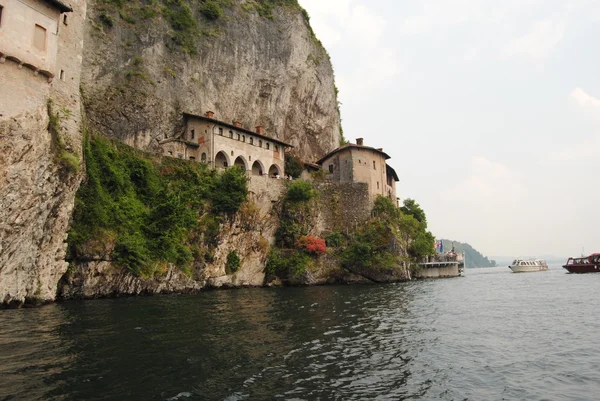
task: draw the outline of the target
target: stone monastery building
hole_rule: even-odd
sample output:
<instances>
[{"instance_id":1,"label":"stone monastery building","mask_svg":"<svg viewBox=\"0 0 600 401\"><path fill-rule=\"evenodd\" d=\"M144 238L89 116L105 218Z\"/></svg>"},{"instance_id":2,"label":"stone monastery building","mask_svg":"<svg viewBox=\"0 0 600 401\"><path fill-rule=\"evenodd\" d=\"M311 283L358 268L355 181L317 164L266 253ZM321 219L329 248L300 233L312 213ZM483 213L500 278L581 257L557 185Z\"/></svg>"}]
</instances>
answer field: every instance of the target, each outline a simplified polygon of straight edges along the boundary
<instances>
[{"instance_id":1,"label":"stone monastery building","mask_svg":"<svg viewBox=\"0 0 600 401\"><path fill-rule=\"evenodd\" d=\"M390 159L389 155L383 152L382 148L372 148L363 144L363 138L358 138L356 144L347 144L337 148L320 159L317 163L325 172L329 181L342 183L357 182L363 182L368 184L370 197L374 198L380 195L387 197L397 203L396 190L396 182L399 182L398 176L393 168L386 164L386 160Z\"/></svg>"},{"instance_id":2,"label":"stone monastery building","mask_svg":"<svg viewBox=\"0 0 600 401\"><path fill-rule=\"evenodd\" d=\"M77 57L80 52L80 44L71 38L79 37L80 24L75 24L75 29L70 29L70 15L73 11L71 7L58 0L0 0L0 65L3 65L0 75L0 116L12 116L24 110L30 110L45 102L49 95L50 83L57 77L58 81L57 89L66 93L72 91L71 85L75 87L78 94L80 61Z\"/></svg>"},{"instance_id":3,"label":"stone monastery building","mask_svg":"<svg viewBox=\"0 0 600 401\"><path fill-rule=\"evenodd\" d=\"M284 171L285 149L293 146L280 140L266 135L262 126L257 126L255 132L243 128L241 122L235 121L231 124L215 119L213 111L209 111L202 116L184 113L185 131L180 138L168 138L160 142L164 155L190 160L195 160L209 165L214 168L225 168L236 165L243 168L254 176L285 177Z\"/></svg>"}]
</instances>

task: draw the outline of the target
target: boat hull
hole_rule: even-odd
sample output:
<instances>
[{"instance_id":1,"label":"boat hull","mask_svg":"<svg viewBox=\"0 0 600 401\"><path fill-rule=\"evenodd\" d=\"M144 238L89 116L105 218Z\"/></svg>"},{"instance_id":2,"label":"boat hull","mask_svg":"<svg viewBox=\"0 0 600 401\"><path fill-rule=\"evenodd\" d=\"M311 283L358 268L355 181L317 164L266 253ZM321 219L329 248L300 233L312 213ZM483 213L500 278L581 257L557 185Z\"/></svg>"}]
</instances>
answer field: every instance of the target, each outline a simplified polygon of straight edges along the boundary
<instances>
[{"instance_id":1,"label":"boat hull","mask_svg":"<svg viewBox=\"0 0 600 401\"><path fill-rule=\"evenodd\" d=\"M570 273L578 274L591 273L599 273L600 271L600 265L566 265L562 267L564 268Z\"/></svg>"},{"instance_id":2,"label":"boat hull","mask_svg":"<svg viewBox=\"0 0 600 401\"><path fill-rule=\"evenodd\" d=\"M518 273L535 272L544 271L548 270L548 268L543 266L509 266L509 267L514 273Z\"/></svg>"}]
</instances>

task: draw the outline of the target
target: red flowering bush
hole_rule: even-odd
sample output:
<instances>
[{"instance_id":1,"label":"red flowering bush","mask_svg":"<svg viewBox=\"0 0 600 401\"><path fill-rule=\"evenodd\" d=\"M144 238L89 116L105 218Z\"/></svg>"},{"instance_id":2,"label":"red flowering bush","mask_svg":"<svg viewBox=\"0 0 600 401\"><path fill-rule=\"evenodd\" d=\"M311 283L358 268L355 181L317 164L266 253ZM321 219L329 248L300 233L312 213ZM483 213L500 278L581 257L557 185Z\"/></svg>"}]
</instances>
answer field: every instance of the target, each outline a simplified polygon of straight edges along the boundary
<instances>
[{"instance_id":1,"label":"red flowering bush","mask_svg":"<svg viewBox=\"0 0 600 401\"><path fill-rule=\"evenodd\" d=\"M324 239L312 236L303 236L295 244L296 248L305 250L307 252L314 255L318 255L322 254L326 252L326 243Z\"/></svg>"}]
</instances>

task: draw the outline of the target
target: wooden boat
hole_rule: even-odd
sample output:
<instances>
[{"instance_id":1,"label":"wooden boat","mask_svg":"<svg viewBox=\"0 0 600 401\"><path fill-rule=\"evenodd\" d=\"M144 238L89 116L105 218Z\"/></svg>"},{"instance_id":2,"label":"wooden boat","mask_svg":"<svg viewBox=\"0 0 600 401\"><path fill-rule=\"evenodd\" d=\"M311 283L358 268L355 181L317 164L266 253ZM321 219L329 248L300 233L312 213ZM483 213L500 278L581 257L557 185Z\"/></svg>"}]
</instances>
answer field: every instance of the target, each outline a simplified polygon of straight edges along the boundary
<instances>
[{"instance_id":1,"label":"wooden boat","mask_svg":"<svg viewBox=\"0 0 600 401\"><path fill-rule=\"evenodd\" d=\"M585 257L569 258L563 267L570 273L575 273L579 274L584 273L591 273L600 272L600 253L594 253L590 255Z\"/></svg>"}]
</instances>

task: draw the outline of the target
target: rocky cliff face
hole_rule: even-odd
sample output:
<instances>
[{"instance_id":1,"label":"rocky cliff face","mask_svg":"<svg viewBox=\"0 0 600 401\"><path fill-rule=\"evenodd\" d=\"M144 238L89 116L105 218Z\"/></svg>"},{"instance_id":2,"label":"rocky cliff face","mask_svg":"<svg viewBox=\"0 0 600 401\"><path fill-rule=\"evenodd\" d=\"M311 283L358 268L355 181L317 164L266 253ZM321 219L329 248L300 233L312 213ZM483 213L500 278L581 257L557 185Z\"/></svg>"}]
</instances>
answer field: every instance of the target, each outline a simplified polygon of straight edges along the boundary
<instances>
[{"instance_id":1,"label":"rocky cliff face","mask_svg":"<svg viewBox=\"0 0 600 401\"><path fill-rule=\"evenodd\" d=\"M34 72L31 65L24 66L15 61L1 58L0 69L0 305L20 305L26 302L35 303L55 300L58 281L67 269L65 258L67 232L77 189L83 174L81 153L82 119L79 85L86 5L84 0L70 0L74 10L69 17L69 23L59 27L57 60L54 73L64 72L52 80Z\"/></svg>"},{"instance_id":2,"label":"rocky cliff face","mask_svg":"<svg viewBox=\"0 0 600 401\"><path fill-rule=\"evenodd\" d=\"M55 298L59 281L67 269L65 243L77 188L85 175L81 146L85 127L90 132L115 138L142 149L156 152L158 140L181 134L183 112L201 114L210 109L223 121L239 120L248 130L263 124L267 133L296 146L293 153L310 162L338 146L340 135L340 125L333 71L327 54L312 32L306 15L294 0L174 0L164 1L70 0L74 12L69 15L69 23L61 25L58 40L57 69L65 72L49 83L11 62L0 64L0 99L24 104L9 113L0 113L0 305L50 301ZM172 291L193 291L204 286L259 285L264 282L264 260L275 229L269 216L272 200L267 190L267 200L257 199L265 225L260 230L248 229L241 220L226 227L213 264L202 267L202 273L190 278L174 270L165 271L163 276L142 280L112 268L109 261L91 261L65 277L60 287L63 297L87 297ZM228 275L224 270L225 258L233 248L245 259L238 274Z\"/></svg>"},{"instance_id":3,"label":"rocky cliff face","mask_svg":"<svg viewBox=\"0 0 600 401\"><path fill-rule=\"evenodd\" d=\"M267 134L293 144L297 155L311 162L339 145L340 122L332 67L326 52L314 36L305 15L294 1L248 0L189 2L184 0L165 2L161 10L141 2L111 2L96 0L90 1L82 82L88 126L98 132L146 150L155 150L158 139L180 135L182 126L182 112L201 114L208 110L214 111L217 119L228 122L241 121L244 127L253 130L256 125L264 125ZM212 14L206 9L208 3L218 9Z\"/></svg>"}]
</instances>

